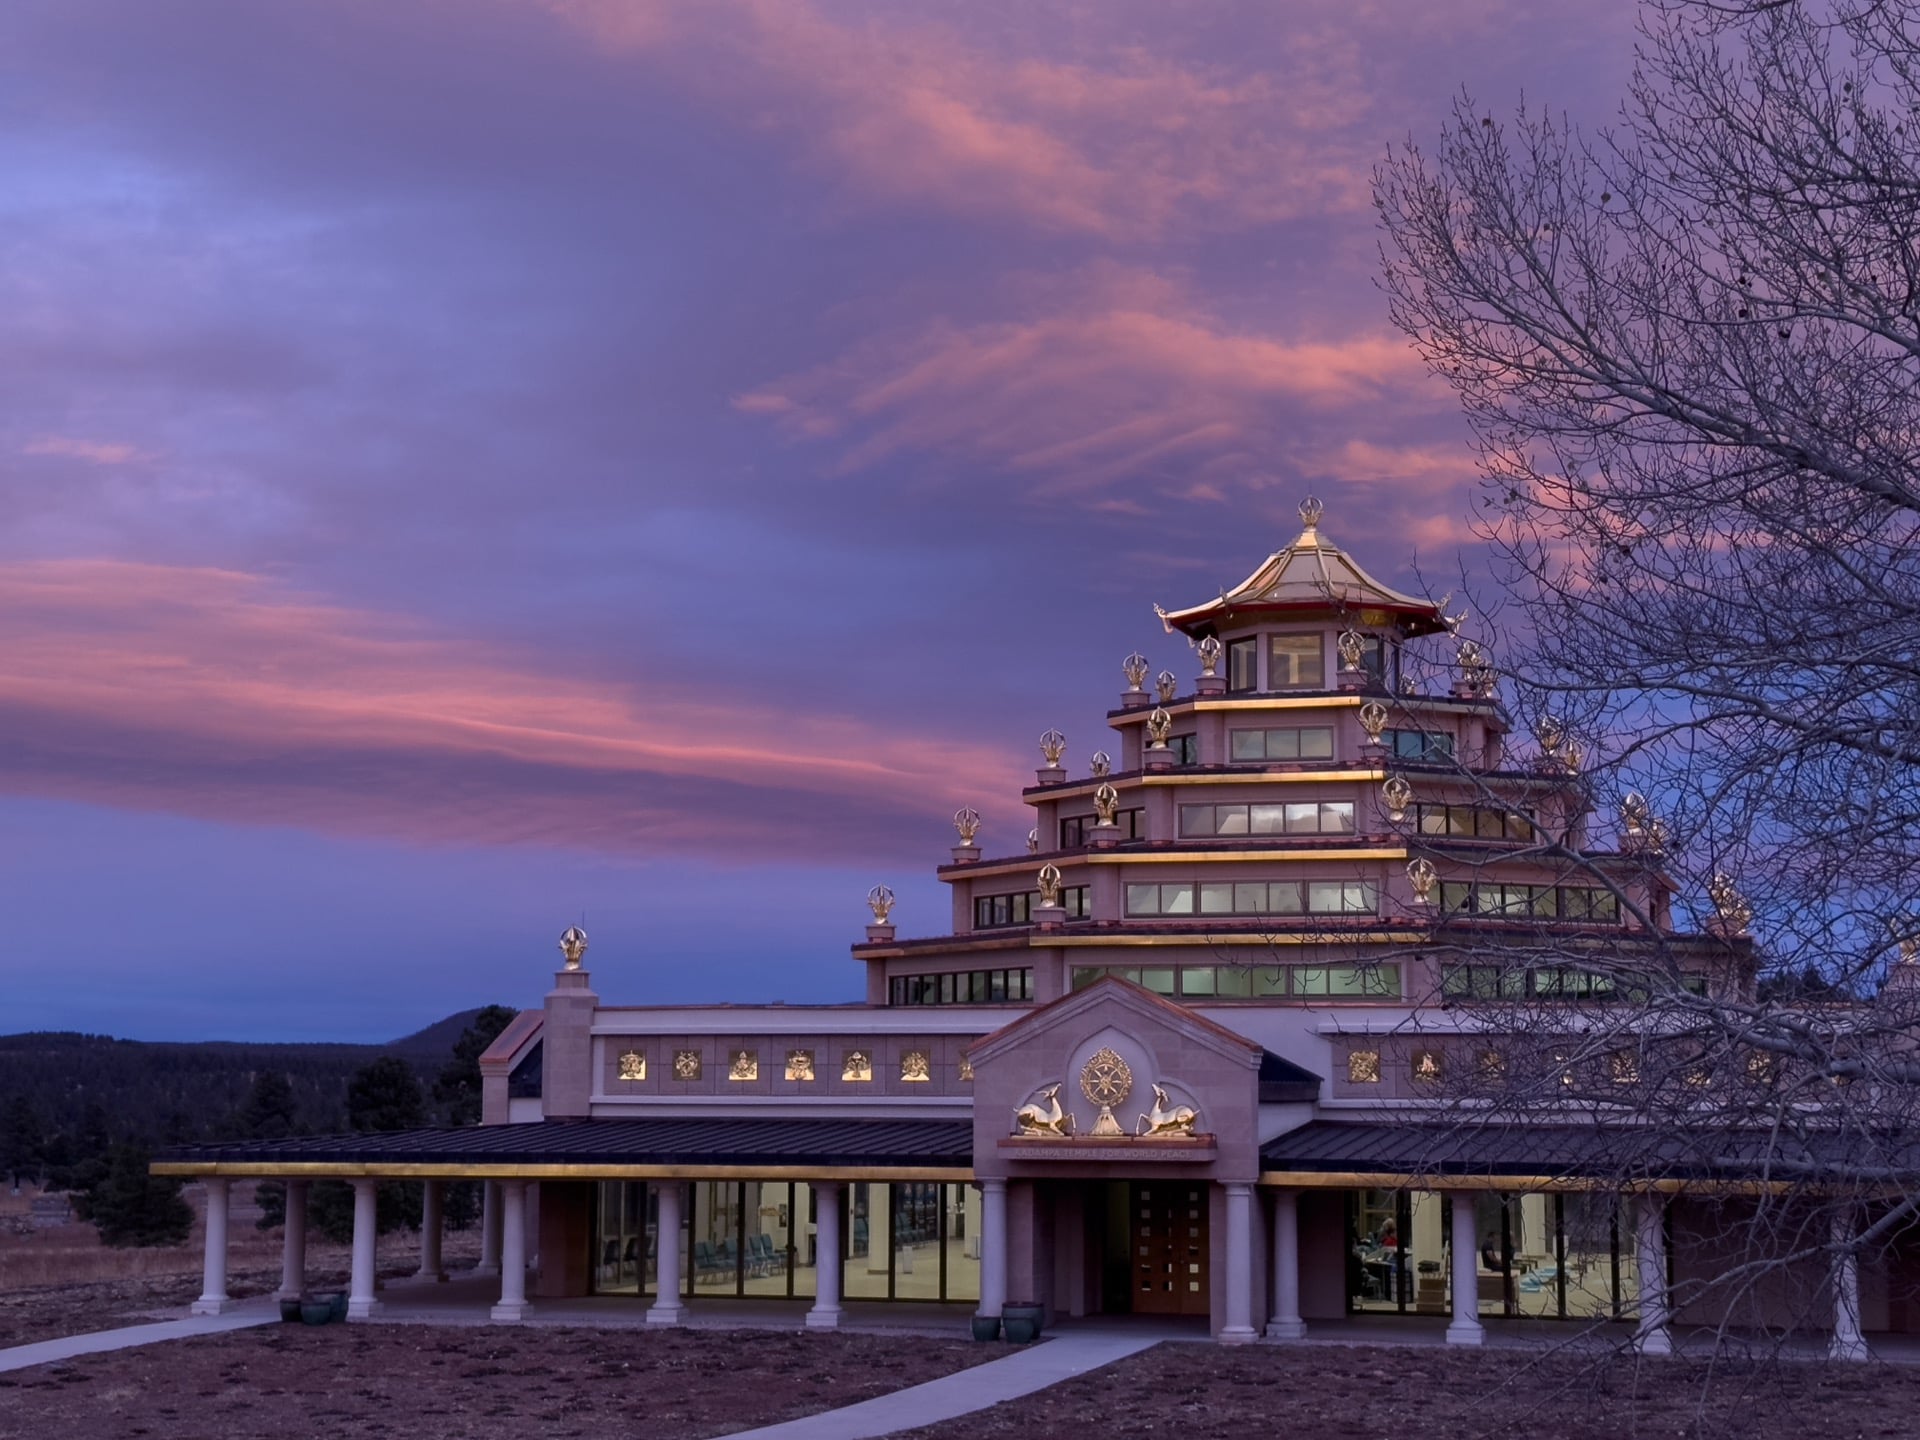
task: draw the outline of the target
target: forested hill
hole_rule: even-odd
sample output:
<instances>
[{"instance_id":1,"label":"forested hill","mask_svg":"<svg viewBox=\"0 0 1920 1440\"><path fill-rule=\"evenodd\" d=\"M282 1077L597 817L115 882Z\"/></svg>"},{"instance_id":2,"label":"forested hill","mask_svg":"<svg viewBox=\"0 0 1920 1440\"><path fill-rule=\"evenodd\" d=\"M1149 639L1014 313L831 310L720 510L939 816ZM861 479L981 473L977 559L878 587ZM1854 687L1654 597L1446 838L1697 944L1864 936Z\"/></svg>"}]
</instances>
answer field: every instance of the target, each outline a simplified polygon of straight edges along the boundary
<instances>
[{"instance_id":1,"label":"forested hill","mask_svg":"<svg viewBox=\"0 0 1920 1440\"><path fill-rule=\"evenodd\" d=\"M388 1044L212 1042L146 1042L68 1032L37 1032L0 1036L0 1097L24 1097L48 1132L77 1132L92 1101L104 1107L114 1138L139 1138L152 1145L219 1137L247 1097L257 1076L268 1071L286 1076L292 1084L297 1131L321 1132L345 1129L344 1099L351 1074L383 1054L405 1058L428 1087L451 1056L456 1041L479 1012L469 1009Z\"/></svg>"}]
</instances>

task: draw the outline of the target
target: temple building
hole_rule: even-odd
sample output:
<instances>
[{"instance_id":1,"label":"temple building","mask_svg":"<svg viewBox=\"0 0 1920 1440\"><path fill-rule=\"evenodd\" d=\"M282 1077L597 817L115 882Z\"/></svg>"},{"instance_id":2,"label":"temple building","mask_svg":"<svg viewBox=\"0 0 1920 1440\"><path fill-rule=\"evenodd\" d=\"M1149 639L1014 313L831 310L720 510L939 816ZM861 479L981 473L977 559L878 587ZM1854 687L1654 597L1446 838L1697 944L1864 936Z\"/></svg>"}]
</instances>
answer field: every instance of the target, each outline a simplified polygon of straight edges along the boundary
<instances>
[{"instance_id":1,"label":"temple building","mask_svg":"<svg viewBox=\"0 0 1920 1440\"><path fill-rule=\"evenodd\" d=\"M516 1319L547 1296L627 1295L660 1324L738 1297L790 1300L810 1325L834 1326L849 1301L949 1302L986 1334L1010 1304L1039 1304L1050 1316L1192 1316L1222 1342L1303 1336L1315 1322L1376 1314L1431 1318L1453 1343L1479 1343L1485 1316L1618 1321L1650 1351L1667 1345L1682 1280L1716 1261L1715 1232L1682 1167L1629 1186L1596 1154L1589 1112L1555 1124L1467 1126L1452 1079L1502 1063L1483 1000L1580 1007L1631 1004L1566 956L1658 943L1702 995L1752 991L1752 946L1735 925L1691 936L1674 930L1672 885L1647 854L1591 845L1578 742L1555 732L1515 745L1491 663L1434 601L1391 590L1323 534L1314 501L1298 536L1213 600L1159 615L1194 658L1184 678L1130 655L1103 747L1072 761L1057 730L1042 735L1024 846L990 852L969 809L940 874L953 899L947 934L903 937L884 886L853 958L866 972L863 1004L650 1006L601 999L585 965L586 935L570 930L544 1008L523 1012L484 1056L485 1124L472 1128L183 1147L154 1169L209 1182L206 1311L225 1306L225 1193L235 1177L290 1180L285 1291L303 1283L302 1186L317 1177L350 1179L357 1193L351 1313L373 1314L374 1185L383 1178L426 1182L422 1271L438 1272L440 1186L455 1178L487 1181L483 1267L500 1275L495 1318ZM1910 1327L1898 1277L1873 1269L1809 1281L1845 1354L1865 1331ZM1752 1323L1775 1324L1796 1299L1756 1299Z\"/></svg>"}]
</instances>

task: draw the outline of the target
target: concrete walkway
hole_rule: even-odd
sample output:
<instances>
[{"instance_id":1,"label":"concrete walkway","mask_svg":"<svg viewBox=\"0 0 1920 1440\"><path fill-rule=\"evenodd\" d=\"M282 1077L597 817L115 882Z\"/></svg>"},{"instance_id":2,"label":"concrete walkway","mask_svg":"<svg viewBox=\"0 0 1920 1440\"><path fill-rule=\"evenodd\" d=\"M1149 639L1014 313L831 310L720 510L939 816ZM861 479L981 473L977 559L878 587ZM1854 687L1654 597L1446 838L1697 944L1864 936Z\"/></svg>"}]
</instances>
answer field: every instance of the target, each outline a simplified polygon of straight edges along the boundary
<instances>
[{"instance_id":1,"label":"concrete walkway","mask_svg":"<svg viewBox=\"0 0 1920 1440\"><path fill-rule=\"evenodd\" d=\"M997 1360L842 1408L735 1434L729 1440L863 1440L929 1425L1027 1395L1140 1352L1168 1337L1161 1334L1080 1333L1061 1335Z\"/></svg>"},{"instance_id":2,"label":"concrete walkway","mask_svg":"<svg viewBox=\"0 0 1920 1440\"><path fill-rule=\"evenodd\" d=\"M219 1316L204 1316L110 1329L0 1349L0 1373L70 1359L80 1356L140 1346L158 1342L227 1332L280 1321L277 1305L244 1308Z\"/></svg>"}]
</instances>

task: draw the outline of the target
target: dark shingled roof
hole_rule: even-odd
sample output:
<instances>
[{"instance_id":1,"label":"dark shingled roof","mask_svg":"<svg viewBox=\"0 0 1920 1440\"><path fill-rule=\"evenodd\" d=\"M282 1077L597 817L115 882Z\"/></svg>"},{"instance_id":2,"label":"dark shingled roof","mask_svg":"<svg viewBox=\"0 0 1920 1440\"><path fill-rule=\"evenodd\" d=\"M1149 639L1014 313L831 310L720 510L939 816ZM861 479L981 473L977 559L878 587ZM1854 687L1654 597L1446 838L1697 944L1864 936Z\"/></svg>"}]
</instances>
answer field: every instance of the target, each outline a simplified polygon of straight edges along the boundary
<instances>
[{"instance_id":1,"label":"dark shingled roof","mask_svg":"<svg viewBox=\"0 0 1920 1440\"><path fill-rule=\"evenodd\" d=\"M155 1157L155 1164L171 1168L203 1164L269 1165L273 1164L450 1165L545 1165L911 1167L971 1167L973 1126L967 1120L704 1118L700 1119L592 1119L227 1142L174 1147Z\"/></svg>"},{"instance_id":2,"label":"dark shingled roof","mask_svg":"<svg viewBox=\"0 0 1920 1440\"><path fill-rule=\"evenodd\" d=\"M1636 1125L1493 1125L1316 1121L1267 1142L1261 1149L1262 1170L1302 1173L1356 1173L1389 1176L1482 1177L1533 1176L1579 1179L1629 1176L1653 1179L1796 1180L1840 1173L1889 1179L1920 1176L1920 1136L1901 1132L1829 1131L1798 1137L1782 1133L1723 1129L1683 1131Z\"/></svg>"}]
</instances>

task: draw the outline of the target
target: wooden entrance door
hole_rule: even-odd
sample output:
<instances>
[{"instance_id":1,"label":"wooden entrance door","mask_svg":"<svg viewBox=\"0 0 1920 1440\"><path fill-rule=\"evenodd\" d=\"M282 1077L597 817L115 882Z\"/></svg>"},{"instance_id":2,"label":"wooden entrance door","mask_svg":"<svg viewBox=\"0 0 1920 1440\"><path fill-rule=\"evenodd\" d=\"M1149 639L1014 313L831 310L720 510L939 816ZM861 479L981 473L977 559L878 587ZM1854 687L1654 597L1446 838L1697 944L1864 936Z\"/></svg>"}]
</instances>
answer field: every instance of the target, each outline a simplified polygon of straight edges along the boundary
<instances>
[{"instance_id":1,"label":"wooden entrance door","mask_svg":"<svg viewBox=\"0 0 1920 1440\"><path fill-rule=\"evenodd\" d=\"M1209 1279L1209 1203L1206 1183L1193 1181L1134 1182L1131 1189L1132 1273L1132 1311L1141 1314L1207 1315L1210 1310Z\"/></svg>"}]
</instances>

